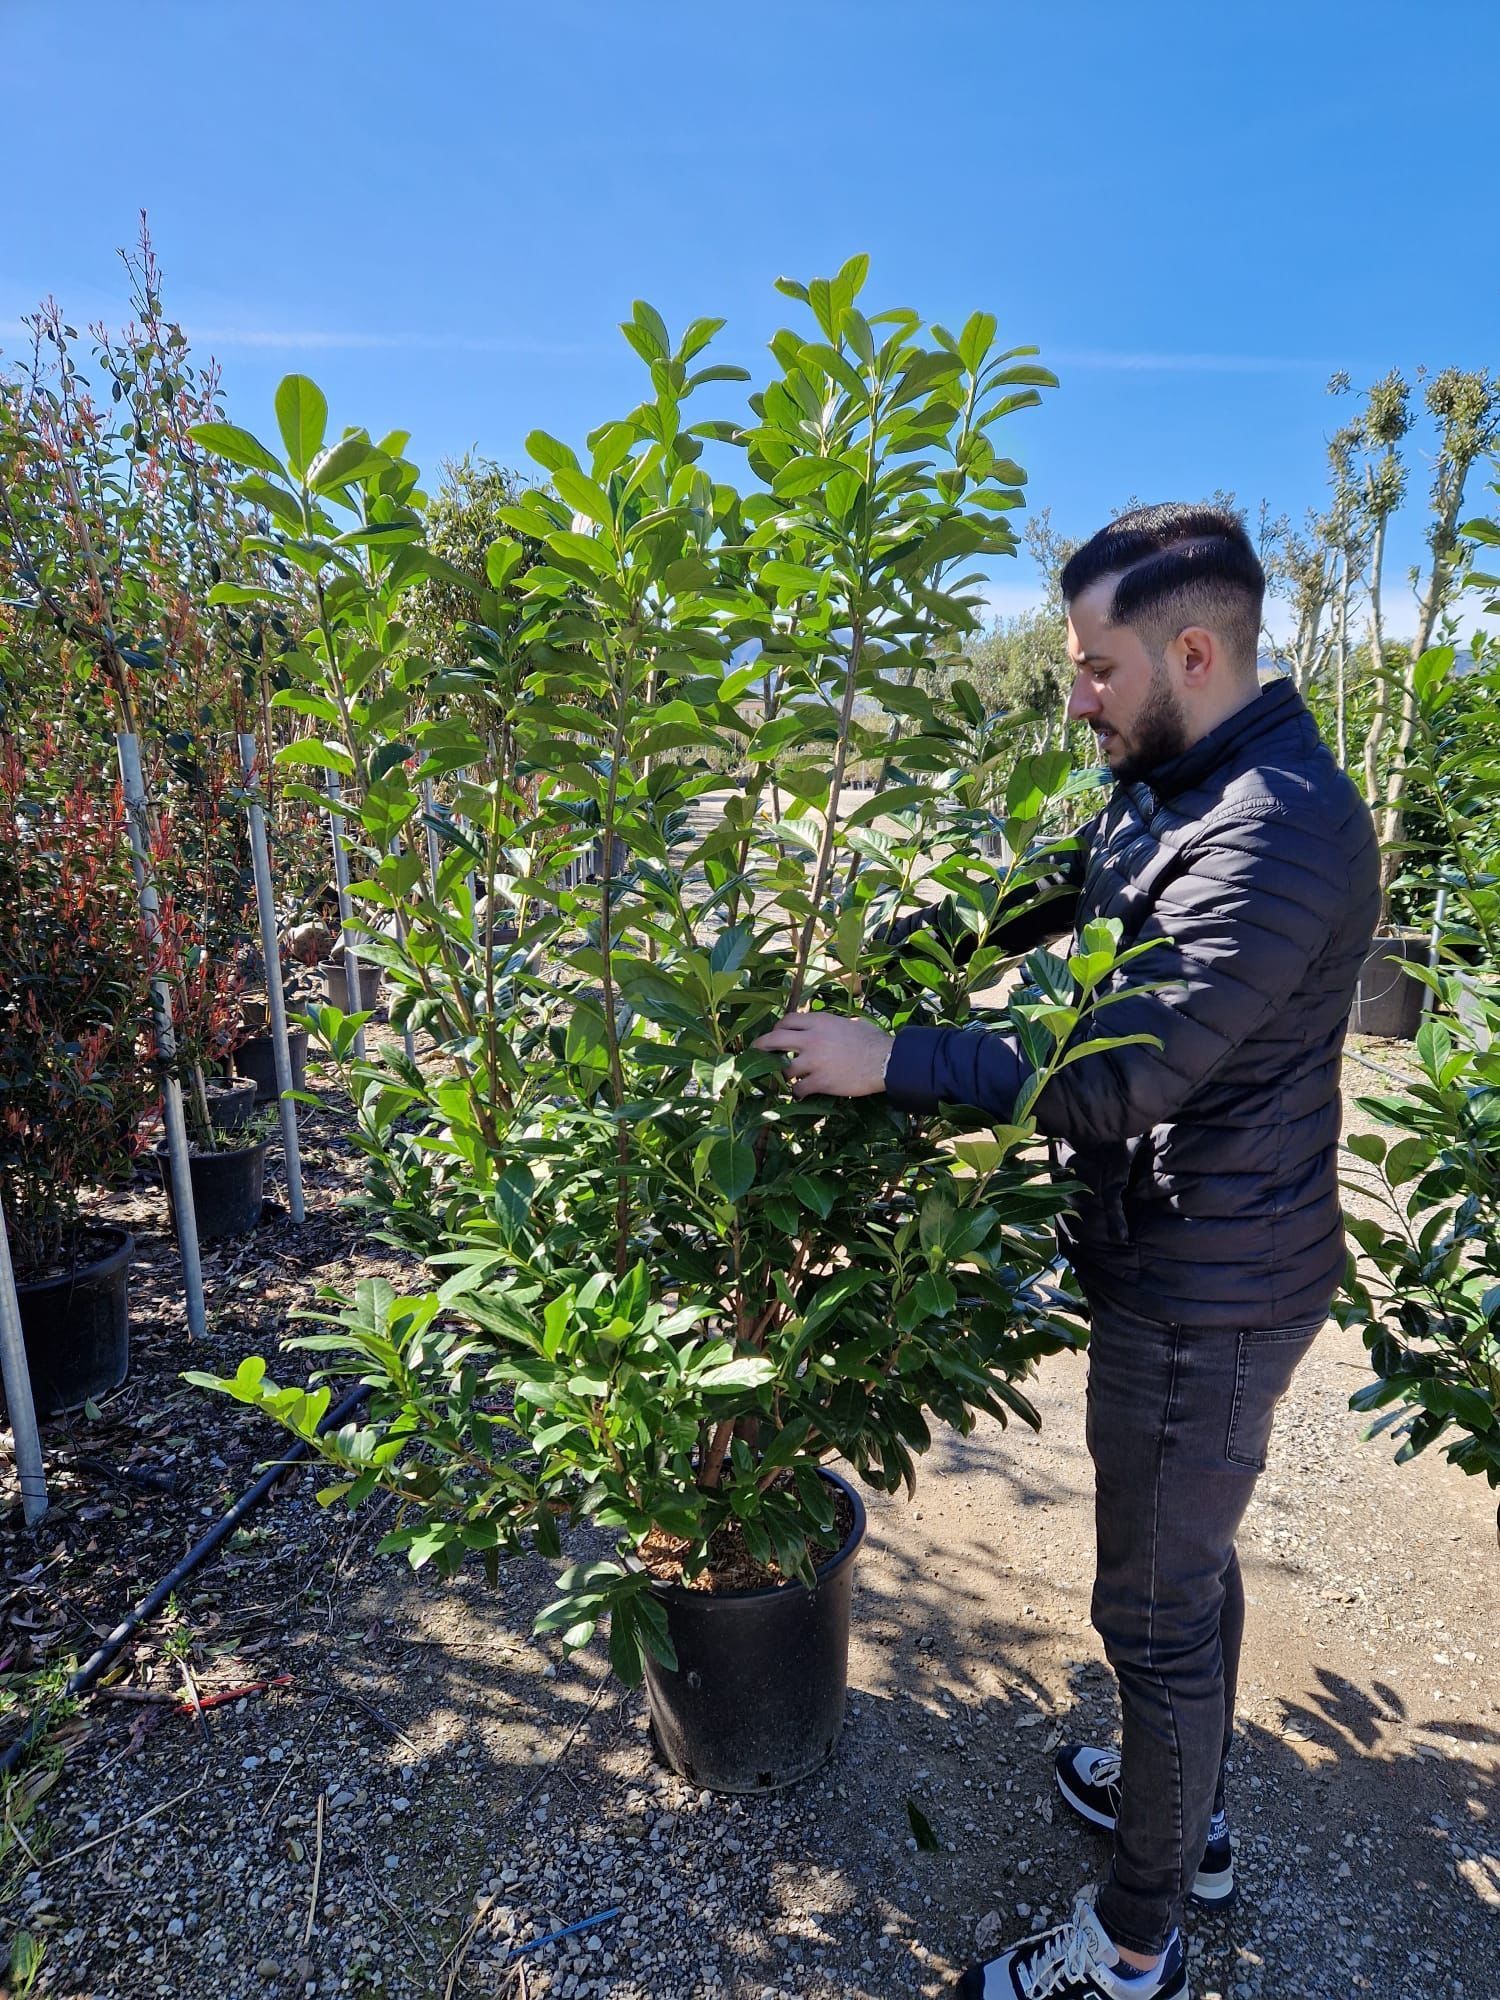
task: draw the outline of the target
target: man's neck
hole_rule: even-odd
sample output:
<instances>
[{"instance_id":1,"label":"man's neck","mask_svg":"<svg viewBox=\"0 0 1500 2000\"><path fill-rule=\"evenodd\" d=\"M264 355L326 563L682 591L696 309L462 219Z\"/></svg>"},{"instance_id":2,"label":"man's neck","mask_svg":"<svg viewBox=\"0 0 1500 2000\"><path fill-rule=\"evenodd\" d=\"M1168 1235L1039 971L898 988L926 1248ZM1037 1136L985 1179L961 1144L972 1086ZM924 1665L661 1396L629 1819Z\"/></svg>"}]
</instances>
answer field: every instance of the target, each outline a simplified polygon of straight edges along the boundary
<instances>
[{"instance_id":1,"label":"man's neck","mask_svg":"<svg viewBox=\"0 0 1500 2000\"><path fill-rule=\"evenodd\" d=\"M1185 748L1192 748L1257 699L1262 690L1257 677L1247 677L1242 683L1239 676L1226 688L1217 705L1201 715L1189 714L1186 719L1190 732Z\"/></svg>"}]
</instances>

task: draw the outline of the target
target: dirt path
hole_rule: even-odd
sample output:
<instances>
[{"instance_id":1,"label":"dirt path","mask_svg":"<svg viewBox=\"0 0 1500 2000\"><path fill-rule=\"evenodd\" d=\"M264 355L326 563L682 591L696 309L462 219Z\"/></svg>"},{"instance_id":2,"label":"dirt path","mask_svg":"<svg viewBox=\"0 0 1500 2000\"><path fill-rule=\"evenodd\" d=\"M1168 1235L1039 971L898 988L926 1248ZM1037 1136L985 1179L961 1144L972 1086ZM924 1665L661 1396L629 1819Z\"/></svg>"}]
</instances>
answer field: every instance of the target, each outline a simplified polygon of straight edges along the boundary
<instances>
[{"instance_id":1,"label":"dirt path","mask_svg":"<svg viewBox=\"0 0 1500 2000\"><path fill-rule=\"evenodd\" d=\"M325 1515L300 1474L234 1552L184 1592L180 1625L206 1687L245 1671L290 1675L290 1685L193 1721L165 1708L104 1699L26 1829L41 1868L16 1859L0 1937L22 1922L47 1945L36 1993L57 2000L215 2000L378 1993L399 2000L591 1994L614 2000L881 2000L943 1993L987 1916L1006 1937L1059 1916L1105 1852L1053 1799L1049 1754L1060 1734L1107 1735L1114 1698L1088 1618L1091 1525L1081 1362L1061 1356L1042 1373L1043 1431L942 1439L925 1464L917 1502L874 1500L856 1596L849 1724L837 1758L821 1777L775 1799L738 1803L695 1793L651 1762L641 1701L610 1682L596 1651L569 1663L528 1633L549 1581L544 1565L513 1566L493 1594L475 1577L445 1590L371 1555L381 1522ZM1500 1573L1491 1496L1435 1460L1398 1469L1344 1406L1364 1370L1357 1341L1330 1327L1293 1385L1242 1545L1250 1603L1233 1802L1244 1900L1227 1919L1195 1921L1191 1943L1196 2000L1493 2000L1500 1987ZM615 1908L623 1913L587 1934L504 1965L515 1944ZM176 1690L158 1631L135 1658L135 1684ZM907 1801L927 1816L944 1849L917 1852ZM274 1446L264 1432L221 1454L234 1466ZM343 1184L331 1176L315 1203L330 1230Z\"/></svg>"}]
</instances>

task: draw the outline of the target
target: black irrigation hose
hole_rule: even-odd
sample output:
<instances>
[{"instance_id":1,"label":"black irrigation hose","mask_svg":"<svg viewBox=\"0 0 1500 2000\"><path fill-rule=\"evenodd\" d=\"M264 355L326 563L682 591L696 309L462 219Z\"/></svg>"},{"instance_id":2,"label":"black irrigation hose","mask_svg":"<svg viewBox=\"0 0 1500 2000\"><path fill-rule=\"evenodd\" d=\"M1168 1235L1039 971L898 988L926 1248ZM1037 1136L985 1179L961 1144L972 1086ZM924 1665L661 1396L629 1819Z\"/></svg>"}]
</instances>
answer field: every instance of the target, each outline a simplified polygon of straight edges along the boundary
<instances>
[{"instance_id":1,"label":"black irrigation hose","mask_svg":"<svg viewBox=\"0 0 1500 2000\"><path fill-rule=\"evenodd\" d=\"M287 1471L309 1456L311 1446L299 1440L249 1488L193 1547L179 1564L116 1626L95 1651L70 1677L61 1694L65 1701L88 1691L138 1629L164 1607L175 1590L203 1563L268 1496ZM14 1771L47 1728L46 1711L34 1715L20 1734L0 1754L0 1777ZM322 1434L348 1419L370 1394L370 1385L360 1385L324 1416L318 1428Z\"/></svg>"}]
</instances>

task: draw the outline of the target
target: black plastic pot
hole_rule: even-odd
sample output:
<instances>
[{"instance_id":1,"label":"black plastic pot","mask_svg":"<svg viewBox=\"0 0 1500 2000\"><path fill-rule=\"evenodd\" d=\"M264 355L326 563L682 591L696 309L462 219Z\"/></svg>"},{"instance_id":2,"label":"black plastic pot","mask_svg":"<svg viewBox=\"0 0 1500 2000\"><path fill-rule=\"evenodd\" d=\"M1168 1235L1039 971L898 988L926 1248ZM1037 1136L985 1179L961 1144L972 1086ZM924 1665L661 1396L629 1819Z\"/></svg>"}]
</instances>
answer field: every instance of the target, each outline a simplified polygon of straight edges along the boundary
<instances>
[{"instance_id":1,"label":"black plastic pot","mask_svg":"<svg viewBox=\"0 0 1500 2000\"><path fill-rule=\"evenodd\" d=\"M359 968L359 996L357 1001L351 997L347 968L344 962L325 961L320 968L325 980L329 1003L345 1012L372 1011L378 1006L383 975L383 968L361 962Z\"/></svg>"},{"instance_id":2,"label":"black plastic pot","mask_svg":"<svg viewBox=\"0 0 1500 2000\"><path fill-rule=\"evenodd\" d=\"M271 1142L269 1136L250 1146L231 1151L190 1154L189 1163L197 1237L200 1242L246 1233L259 1225L262 1214L265 1154ZM176 1222L166 1144L159 1141L155 1149L174 1227Z\"/></svg>"},{"instance_id":3,"label":"black plastic pot","mask_svg":"<svg viewBox=\"0 0 1500 2000\"><path fill-rule=\"evenodd\" d=\"M255 1101L258 1105L278 1099L273 1036L257 1035L241 1044L235 1053L236 1068L242 1076L253 1080L256 1086ZM288 1041L293 1088L300 1091L306 1089L306 1064L308 1048L308 1035L305 1029L288 1028Z\"/></svg>"},{"instance_id":4,"label":"black plastic pot","mask_svg":"<svg viewBox=\"0 0 1500 2000\"><path fill-rule=\"evenodd\" d=\"M257 1094L251 1078L222 1079L215 1077L206 1080L206 1093L211 1123L215 1131L229 1135L242 1131L252 1120L256 1112Z\"/></svg>"},{"instance_id":5,"label":"black plastic pot","mask_svg":"<svg viewBox=\"0 0 1500 2000\"><path fill-rule=\"evenodd\" d=\"M110 1240L109 1247L68 1274L16 1286L25 1347L34 1401L39 1416L57 1415L111 1392L125 1380L129 1362L128 1313L129 1268L136 1244L128 1231L110 1226L89 1233Z\"/></svg>"},{"instance_id":6,"label":"black plastic pot","mask_svg":"<svg viewBox=\"0 0 1500 2000\"><path fill-rule=\"evenodd\" d=\"M1424 986L1402 969L1408 963L1425 964L1429 948L1427 939L1416 933L1378 933L1362 966L1349 1022L1354 1033L1390 1039L1413 1040L1421 1026Z\"/></svg>"},{"instance_id":7,"label":"black plastic pot","mask_svg":"<svg viewBox=\"0 0 1500 2000\"><path fill-rule=\"evenodd\" d=\"M645 1671L652 1731L659 1752L671 1769L701 1787L727 1793L761 1792L787 1786L814 1773L831 1757L843 1727L854 1560L866 1530L866 1511L858 1494L848 1482L826 1469L822 1475L849 1497L855 1514L845 1545L818 1570L815 1587L796 1583L740 1593L707 1593L665 1583L650 1586L665 1611L678 1662L675 1671L646 1656Z\"/></svg>"}]
</instances>

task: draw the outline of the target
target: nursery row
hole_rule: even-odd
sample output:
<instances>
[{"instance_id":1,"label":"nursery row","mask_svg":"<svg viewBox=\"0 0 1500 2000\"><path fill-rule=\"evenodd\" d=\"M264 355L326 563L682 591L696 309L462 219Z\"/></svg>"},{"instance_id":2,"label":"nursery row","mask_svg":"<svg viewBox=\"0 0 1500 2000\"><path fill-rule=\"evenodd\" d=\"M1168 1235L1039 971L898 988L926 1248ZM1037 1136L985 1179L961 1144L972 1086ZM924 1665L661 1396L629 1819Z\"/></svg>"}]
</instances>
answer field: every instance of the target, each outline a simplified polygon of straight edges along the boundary
<instances>
[{"instance_id":1,"label":"nursery row","mask_svg":"<svg viewBox=\"0 0 1500 2000\"><path fill-rule=\"evenodd\" d=\"M758 1038L796 1007L857 1011L886 1027L974 1020L1009 967L987 939L995 917L1039 896L1098 779L983 702L960 666L981 579L969 566L1009 553L1026 475L999 444L1053 378L978 312L955 334L903 310L865 312L861 259L831 280L783 284L804 322L776 335L768 379L728 401L744 372L709 359L715 320L672 334L644 304L624 329L646 372L642 401L572 446L535 433L536 484L505 501L479 577L436 553L404 436L328 435L324 397L302 376L281 384L274 444L185 398L175 458L239 525L230 560L192 569L202 500L183 501L170 572L197 652L124 646L130 562L111 572L87 537L97 589L67 600L40 556L31 564L33 624L75 675L77 734L59 747L31 704L11 707L3 1034L11 1038L0 1189L33 1266L60 1257L70 1191L129 1155L147 1098L182 1087L199 1139L195 1175L257 1150L210 1079L247 1054L249 984L327 955L322 984L293 990L293 1014L330 1051L353 1108L369 1230L419 1259L424 1285L327 1298L321 1329L294 1340L314 1371L251 1357L229 1379L195 1378L272 1416L335 1468L329 1499L400 1503L386 1546L445 1574L592 1530L603 1554L566 1567L540 1626L581 1647L605 1617L616 1669L648 1679L667 1756L727 1787L782 1782L827 1754L843 1697L837 1593L768 1592L765 1611L792 1624L726 1642L743 1661L819 1662L730 1720L694 1704L695 1658L747 1589L838 1574L859 1540L861 1506L832 1460L886 1491L909 1482L934 1426L1035 1418L1023 1386L1041 1354L1082 1337L1051 1226L1070 1198L1034 1144L1036 1101L1061 1068L1106 1054L1133 950L1093 923L1066 954L1037 950L1001 1009L1031 1071L1010 1125L977 1130L955 1115L914 1127L883 1099L798 1100ZM1431 649L1416 672L1410 764L1444 818L1436 970L1397 941L1375 955L1362 1003L1435 994L1416 1046L1425 1082L1383 1111L1407 1136L1359 1148L1396 1206L1392 1230L1357 1226L1369 1263L1348 1294L1408 1451L1443 1437L1454 1460L1500 1484L1497 1382L1496 761L1483 733L1500 668ZM114 787L70 749L107 717L148 745L135 847L158 910L142 931ZM290 854L257 956L247 805L270 806L273 853ZM223 643L232 700L208 727L152 731ZM938 901L944 914L897 953L892 923ZM322 1420L350 1382L366 1390L362 1410L332 1430ZM378 981L397 1035L365 1039ZM263 781L230 774L227 725ZM141 1060L150 986L156 987L156 1060ZM21 495L44 518L52 461ZM448 643L433 644L432 591L441 589Z\"/></svg>"}]
</instances>

